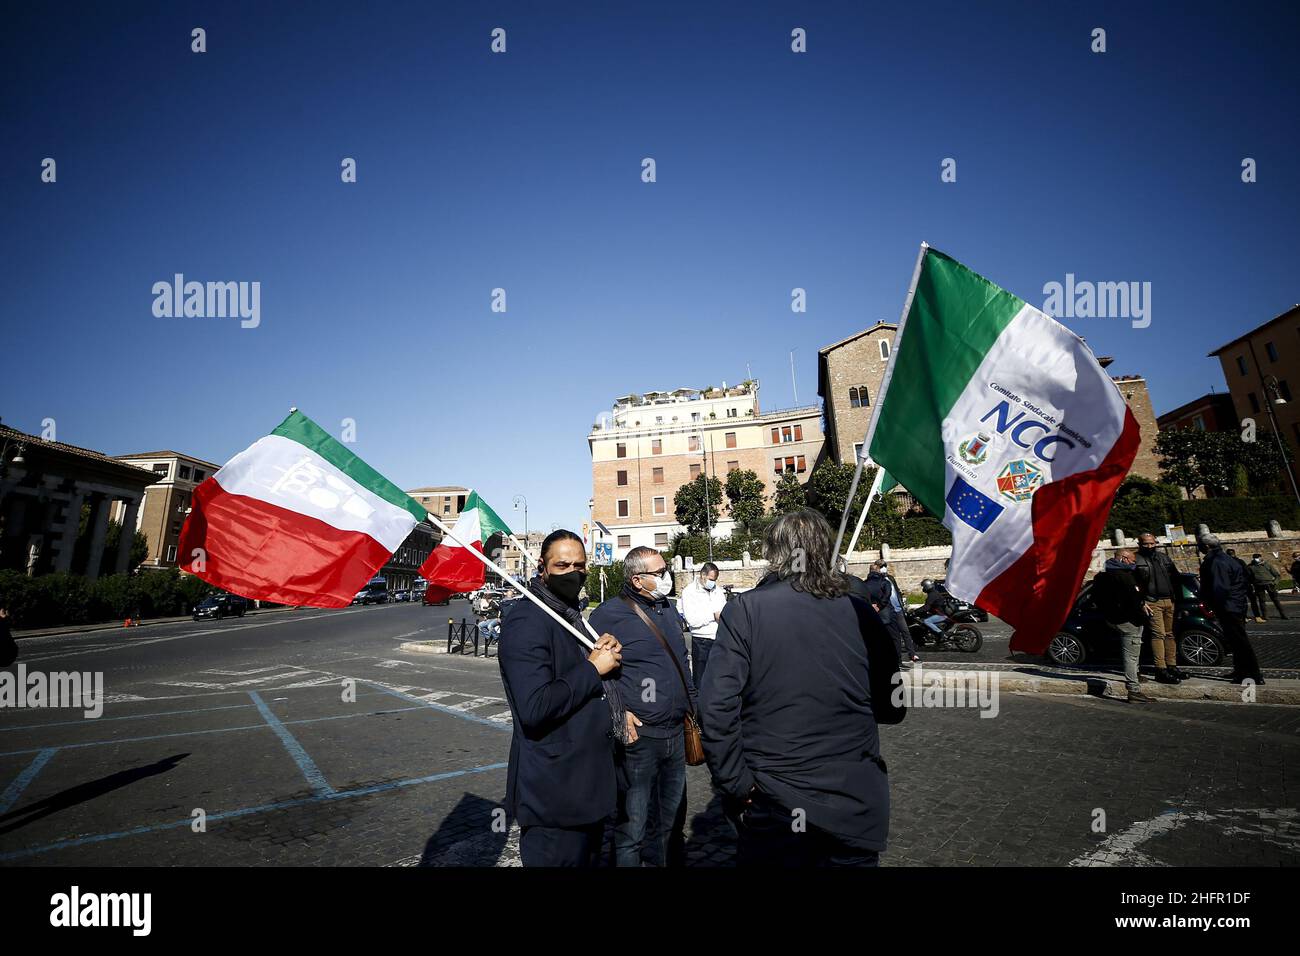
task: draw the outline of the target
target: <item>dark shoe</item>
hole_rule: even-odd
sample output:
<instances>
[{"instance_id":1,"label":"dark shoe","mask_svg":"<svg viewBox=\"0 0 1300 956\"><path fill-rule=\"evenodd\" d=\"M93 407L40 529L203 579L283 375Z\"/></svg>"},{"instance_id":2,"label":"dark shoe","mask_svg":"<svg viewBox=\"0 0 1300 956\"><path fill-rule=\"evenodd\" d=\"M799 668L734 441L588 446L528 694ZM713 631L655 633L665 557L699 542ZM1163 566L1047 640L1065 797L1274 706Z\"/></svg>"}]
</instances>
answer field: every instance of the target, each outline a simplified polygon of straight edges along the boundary
<instances>
[{"instance_id":1,"label":"dark shoe","mask_svg":"<svg viewBox=\"0 0 1300 956\"><path fill-rule=\"evenodd\" d=\"M1192 676L1181 670L1181 669L1174 667L1167 668L1171 674L1180 681L1189 680Z\"/></svg>"},{"instance_id":2,"label":"dark shoe","mask_svg":"<svg viewBox=\"0 0 1300 956\"><path fill-rule=\"evenodd\" d=\"M1158 669L1155 673L1155 682L1163 684L1170 684L1175 685L1179 683L1178 678L1165 669Z\"/></svg>"}]
</instances>

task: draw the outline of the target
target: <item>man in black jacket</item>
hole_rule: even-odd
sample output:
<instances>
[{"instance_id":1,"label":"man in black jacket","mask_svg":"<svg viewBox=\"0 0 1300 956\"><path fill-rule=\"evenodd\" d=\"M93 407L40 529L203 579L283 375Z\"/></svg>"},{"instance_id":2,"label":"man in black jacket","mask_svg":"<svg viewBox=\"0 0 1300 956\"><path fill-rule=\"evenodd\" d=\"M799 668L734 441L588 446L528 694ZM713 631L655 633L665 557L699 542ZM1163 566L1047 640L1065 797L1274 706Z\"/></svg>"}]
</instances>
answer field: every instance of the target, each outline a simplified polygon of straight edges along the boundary
<instances>
[{"instance_id":1,"label":"man in black jacket","mask_svg":"<svg viewBox=\"0 0 1300 956\"><path fill-rule=\"evenodd\" d=\"M1169 556L1158 548L1155 535L1148 532L1138 536L1139 549L1136 558L1136 572L1149 615L1147 634L1152 650L1156 681L1160 683L1177 683L1188 676L1177 668L1177 645L1174 628L1174 599L1180 587L1179 573Z\"/></svg>"},{"instance_id":2,"label":"man in black jacket","mask_svg":"<svg viewBox=\"0 0 1300 956\"><path fill-rule=\"evenodd\" d=\"M666 599L672 588L672 575L662 554L653 548L643 546L631 549L624 558L625 586L620 594L604 602L591 616L592 627L615 636L621 645L620 693L626 706L630 741L619 756L626 774L627 787L620 795L620 805L614 837L617 866L665 865L669 860L669 840L685 800L686 770L684 743L684 720L688 711L696 711L696 691L686 662L686 647L679 616Z\"/></svg>"},{"instance_id":3,"label":"man in black jacket","mask_svg":"<svg viewBox=\"0 0 1300 956\"><path fill-rule=\"evenodd\" d=\"M1264 623L1264 619L1261 615L1260 603L1254 588L1250 586L1251 576L1245 561L1236 555L1235 549L1227 548L1223 552L1238 565L1244 573L1247 584L1247 598L1249 602L1251 611L1250 616L1257 623Z\"/></svg>"},{"instance_id":4,"label":"man in black jacket","mask_svg":"<svg viewBox=\"0 0 1300 956\"><path fill-rule=\"evenodd\" d=\"M908 630L902 597L893 578L888 573L888 566L882 559L874 562L865 583L866 596L883 623L893 636L902 661L921 662Z\"/></svg>"},{"instance_id":5,"label":"man in black jacket","mask_svg":"<svg viewBox=\"0 0 1300 956\"><path fill-rule=\"evenodd\" d=\"M1232 683L1242 683L1248 679L1261 686L1264 682L1257 659L1246 633L1244 622L1250 590L1245 569L1241 561L1225 552L1216 536L1211 534L1198 537L1198 550L1204 555L1200 569L1201 588L1203 597L1214 613L1227 639L1233 659Z\"/></svg>"},{"instance_id":6,"label":"man in black jacket","mask_svg":"<svg viewBox=\"0 0 1300 956\"><path fill-rule=\"evenodd\" d=\"M1103 571L1095 576L1090 595L1105 620L1120 633L1123 653L1125 679L1129 702L1150 702L1155 700L1141 691L1139 668L1143 628L1148 623L1149 613L1142 599L1142 592L1135 578L1135 556L1131 550L1123 549L1106 562Z\"/></svg>"},{"instance_id":7,"label":"man in black jacket","mask_svg":"<svg viewBox=\"0 0 1300 956\"><path fill-rule=\"evenodd\" d=\"M531 601L522 598L503 625L497 655L513 723L505 809L521 826L520 852L524 866L594 866L598 859L605 822L616 810L616 775L609 703L605 699L601 678L618 666L621 651L614 636L603 634L590 654L575 637ZM539 572L542 583L564 604L575 610L586 573L586 555L580 538L568 531L556 531L546 538L541 549Z\"/></svg>"},{"instance_id":8,"label":"man in black jacket","mask_svg":"<svg viewBox=\"0 0 1300 956\"><path fill-rule=\"evenodd\" d=\"M755 588L726 604L700 692L702 730L709 769L738 830L737 865L874 866L887 841L889 818L889 782L879 743L878 723L896 723L903 715L897 653L893 640L869 605L849 596L843 576L831 568L832 529L820 514L804 508L777 518L766 531L764 552L772 570Z\"/></svg>"}]
</instances>

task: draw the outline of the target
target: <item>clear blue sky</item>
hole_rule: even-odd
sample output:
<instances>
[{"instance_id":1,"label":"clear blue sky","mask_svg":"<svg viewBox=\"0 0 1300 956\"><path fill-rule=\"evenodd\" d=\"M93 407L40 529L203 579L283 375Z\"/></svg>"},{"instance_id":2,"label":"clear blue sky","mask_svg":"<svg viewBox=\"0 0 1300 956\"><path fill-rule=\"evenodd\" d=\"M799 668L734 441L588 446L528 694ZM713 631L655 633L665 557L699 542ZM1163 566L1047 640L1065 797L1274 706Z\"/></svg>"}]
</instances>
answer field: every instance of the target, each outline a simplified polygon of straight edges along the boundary
<instances>
[{"instance_id":1,"label":"clear blue sky","mask_svg":"<svg viewBox=\"0 0 1300 956\"><path fill-rule=\"evenodd\" d=\"M1159 413L1224 383L1207 351L1300 301L1295 228L1300 219L1294 5L931 3L867 4L441 4L413 3L33 4L7 15L0 60L5 96L0 122L1 417L30 432L53 416L60 439L117 454L171 448L221 462L273 428L293 404L336 433L342 418L357 420L357 453L401 485L473 485L508 518L513 494L529 495L532 528L581 523L591 491L587 428L616 394L742 380L750 364L768 408L793 404L787 352L794 348L801 401L815 397L817 348L882 319L896 321L922 238L1035 304L1049 280L1151 281L1153 324L1142 331L1119 319L1069 322L1122 373L1146 373ZM179 271L191 279L261 281L261 327L244 330L232 319L154 318L151 285ZM190 53L191 27L207 28L208 53ZM358 160L358 184L340 183L342 157ZM1089 52L1092 27L1107 28L1108 53ZM790 53L790 30L807 29L809 53ZM505 27L509 52L491 55L489 32ZM790 313L790 289L807 289L808 313ZM1239 181L1244 156L1258 160L1259 183ZM45 156L57 159L58 184L38 181ZM490 312L490 291L507 289L508 313ZM958 182L939 182L944 157L958 160ZM657 160L658 183L640 182L640 161Z\"/></svg>"}]
</instances>

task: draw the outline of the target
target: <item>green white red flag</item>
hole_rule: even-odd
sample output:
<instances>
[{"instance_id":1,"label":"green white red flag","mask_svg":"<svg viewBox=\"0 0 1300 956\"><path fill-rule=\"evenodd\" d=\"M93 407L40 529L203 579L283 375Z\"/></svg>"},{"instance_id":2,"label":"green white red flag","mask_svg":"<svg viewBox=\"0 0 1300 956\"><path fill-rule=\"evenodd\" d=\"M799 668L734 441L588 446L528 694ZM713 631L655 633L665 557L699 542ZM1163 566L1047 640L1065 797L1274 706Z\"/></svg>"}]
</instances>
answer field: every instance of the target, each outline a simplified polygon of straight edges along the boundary
<instances>
[{"instance_id":1,"label":"green white red flag","mask_svg":"<svg viewBox=\"0 0 1300 956\"><path fill-rule=\"evenodd\" d=\"M432 551L420 569L420 574L428 583L425 602L440 601L454 593L468 592L482 588L486 580L486 568L482 561L469 552L470 547L483 555L487 541L497 534L510 535L510 530L505 523L481 498L477 493L472 490L452 530L453 537L447 537Z\"/></svg>"},{"instance_id":2,"label":"green white red flag","mask_svg":"<svg viewBox=\"0 0 1300 956\"><path fill-rule=\"evenodd\" d=\"M1117 388L1080 337L1040 311L934 249L923 247L909 307L900 328L866 442L867 454L951 529L954 547L946 588L958 597L974 602L1016 627L1010 648L1041 654L1065 620L1103 530L1116 489L1131 467L1139 445L1139 427Z\"/></svg>"},{"instance_id":3,"label":"green white red flag","mask_svg":"<svg viewBox=\"0 0 1300 956\"><path fill-rule=\"evenodd\" d=\"M345 607L395 552L427 512L420 505L296 409L273 432L246 449L198 486L179 541L181 568L237 595L280 603L321 607Z\"/></svg>"}]
</instances>

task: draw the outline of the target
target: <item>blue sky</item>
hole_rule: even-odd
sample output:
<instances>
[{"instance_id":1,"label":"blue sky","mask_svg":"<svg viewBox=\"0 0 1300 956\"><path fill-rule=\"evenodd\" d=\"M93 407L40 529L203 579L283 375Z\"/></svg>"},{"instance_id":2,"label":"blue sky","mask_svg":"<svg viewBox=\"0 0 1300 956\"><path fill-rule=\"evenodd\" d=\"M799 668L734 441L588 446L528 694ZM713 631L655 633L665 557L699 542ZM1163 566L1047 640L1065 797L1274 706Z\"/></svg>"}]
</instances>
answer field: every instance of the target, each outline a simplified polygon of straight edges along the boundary
<instances>
[{"instance_id":1,"label":"blue sky","mask_svg":"<svg viewBox=\"0 0 1300 956\"><path fill-rule=\"evenodd\" d=\"M117 454L171 448L221 462L273 428L293 404L336 433L344 417L357 420L357 453L400 485L473 485L511 521L510 498L527 494L532 528L581 523L591 489L586 433L616 394L759 377L764 407L793 405L788 353L793 348L801 402L815 397L816 349L899 311L922 238L1036 305L1047 281L1151 281L1151 327L1111 318L1068 321L1120 373L1146 373L1158 413L1225 384L1208 351L1300 301L1294 246L1299 207L1293 7L1246 4L768 4L561 4L29 4L8 15L0 52L5 104L0 117L1 418L29 432L54 417L60 439ZM261 326L242 330L234 319L154 317L151 286L180 272L189 279L261 282ZM190 53L192 27L207 29L208 53ZM507 54L488 51L493 27L507 29ZM808 54L790 52L792 28L807 29ZM1241 183L1242 157L1257 159L1259 182ZM40 161L56 158L58 183L40 183ZM340 182L342 158L358 160L358 183ZM790 312L791 288L807 289L808 312ZM490 312L492 288L506 288L508 313ZM957 183L939 182L943 158L957 159ZM658 182L641 183L641 158L656 159ZM1107 53L1089 52L1095 26L1107 29Z\"/></svg>"}]
</instances>

